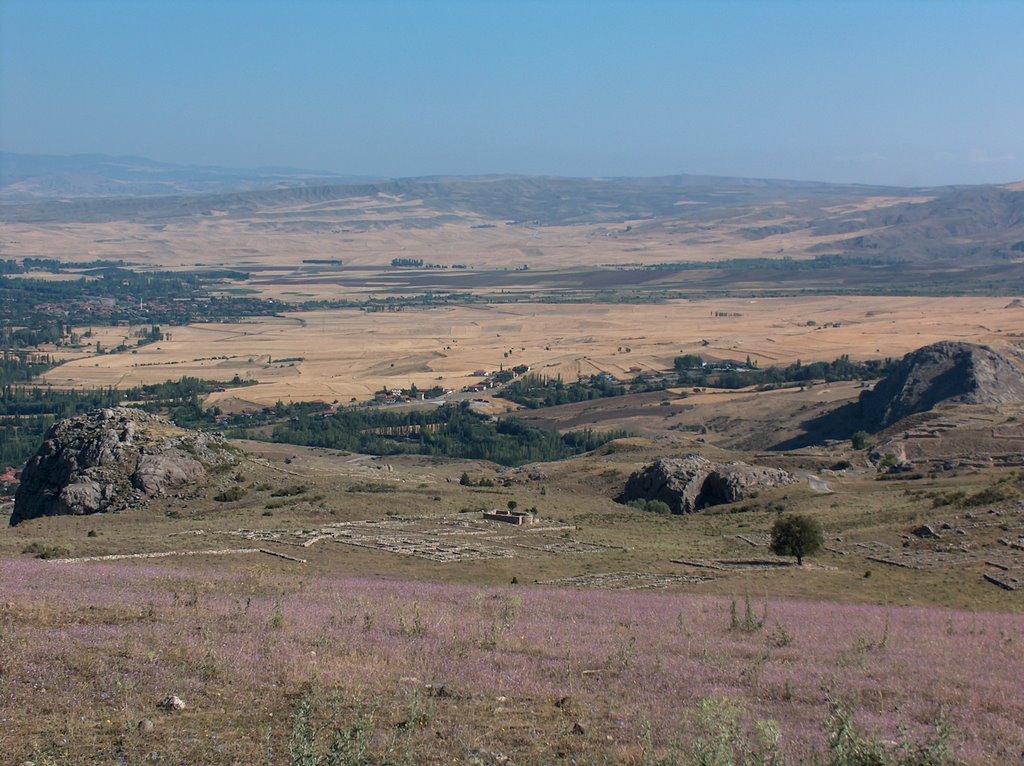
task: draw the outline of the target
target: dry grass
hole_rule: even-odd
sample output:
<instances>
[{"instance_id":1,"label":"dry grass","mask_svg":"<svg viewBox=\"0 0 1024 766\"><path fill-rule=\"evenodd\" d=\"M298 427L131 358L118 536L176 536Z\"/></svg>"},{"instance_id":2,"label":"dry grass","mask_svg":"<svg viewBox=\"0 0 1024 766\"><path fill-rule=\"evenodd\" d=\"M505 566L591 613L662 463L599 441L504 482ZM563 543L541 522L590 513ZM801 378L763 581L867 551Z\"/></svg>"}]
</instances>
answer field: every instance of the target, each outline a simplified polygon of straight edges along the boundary
<instances>
[{"instance_id":1,"label":"dry grass","mask_svg":"<svg viewBox=\"0 0 1024 766\"><path fill-rule=\"evenodd\" d=\"M174 379L186 375L226 381L236 375L261 383L239 394L247 401L265 405L281 401L366 399L382 387L460 387L477 380L472 372L524 364L543 375L571 380L603 371L627 379L638 370L666 370L682 352L742 360L749 356L764 366L803 360L831 360L845 353L856 359L896 356L937 340L958 339L1004 346L1024 330L1024 311L1006 307L1006 299L954 298L819 297L801 299L724 299L648 305L574 305L518 304L370 314L355 310L315 312L229 324L195 325L170 329L170 339L129 352L101 356L87 355L48 373L45 379L58 386L126 386ZM211 397L210 405L236 395L229 392Z\"/></svg>"},{"instance_id":2,"label":"dry grass","mask_svg":"<svg viewBox=\"0 0 1024 766\"><path fill-rule=\"evenodd\" d=\"M305 717L325 734L299 731L300 740L326 742L328 731L358 729L371 762L417 764L463 762L541 764L564 758L589 763L649 764L674 754L687 760L696 737L707 734L696 723L701 700L731 700L745 728L756 718L777 720L788 762L821 762L829 697L846 701L873 737L905 743L934 736L933 726L944 710L959 764L982 764L1011 761L1024 745L1024 708L1015 681L1024 671L1021 617L947 611L755 600L748 619L741 599L737 625L730 600L517 587L488 588L326 578L253 567L233 576L140 565L0 562L6 588L0 614L3 710L0 751L49 764L135 763L302 764L287 754ZM178 714L159 711L156 704L171 693L183 698L188 708Z\"/></svg>"},{"instance_id":3,"label":"dry grass","mask_svg":"<svg viewBox=\"0 0 1024 766\"><path fill-rule=\"evenodd\" d=\"M34 543L64 548L74 557L132 553L264 548L307 560L307 577L380 576L430 582L494 585L613 573L701 578L672 586L692 594L768 593L773 597L1022 611L1024 589L1006 592L983 580L984 573L1000 574L986 562L1003 563L1011 577L1024 576L1024 553L998 541L1024 534L1024 512L1013 503L1022 493L1011 470L995 470L953 479L880 481L853 455L840 452L831 455L761 458L797 473L821 476L833 492L819 493L805 483L764 493L760 497L692 516L657 516L611 502L633 470L666 452L664 443L636 439L610 445L606 452L540 467L547 478L528 480L529 470L499 473L485 463L417 457L367 458L287 445L245 445L258 453L252 461L175 496L155 500L150 508L116 515L46 518L0 530L0 556L19 556ZM815 557L811 567L730 571L698 569L672 562L770 557L763 540L780 508L817 517L830 537L830 549ZM1012 497L981 508L933 507L935 495L978 494L1001 478ZM542 525L529 529L480 520L478 509L504 508L511 499L522 509L536 508ZM204 559L204 572L243 572L257 560L269 567L290 566L261 553ZM964 529L964 534L948 531L942 540L915 539L909 531L922 523ZM884 557L937 562L913 570L870 561L885 547ZM498 485L490 489L459 485L463 470L474 479L489 477ZM240 501L219 503L214 498L235 486L246 490ZM844 456L854 459L854 468L839 475L825 470ZM308 488L300 494L283 498L273 494L298 483ZM718 460L736 456L707 445L703 453Z\"/></svg>"},{"instance_id":4,"label":"dry grass","mask_svg":"<svg viewBox=\"0 0 1024 766\"><path fill-rule=\"evenodd\" d=\"M674 222L623 221L613 225L596 224L553 226L507 225L506 220L468 217L464 222L417 228L422 211L413 199L392 204L380 197L362 200L341 200L327 204L332 210L315 209L315 226L309 226L301 208L276 208L273 216L286 225L276 227L260 215L249 218L218 215L158 225L124 222L62 224L56 227L0 222L0 239L5 257L48 257L71 261L118 258L151 266L179 268L200 264L236 267L299 266L306 259L342 259L347 265L382 266L397 257L419 257L442 265L465 264L475 269L512 267L528 263L531 268L577 268L602 264L664 263L682 260L709 261L731 258L801 256L802 249L849 235L813 236L809 228L752 241L738 234L737 230L757 225L756 214L740 221L703 222L698 236L691 222L683 222L678 232ZM768 205L764 222L772 226L782 223ZM364 223L354 226L345 222L356 214ZM878 197L877 206L888 206L892 200ZM333 228L321 228L334 217L339 223ZM872 200L863 201L863 210L876 206ZM494 228L473 228L488 223Z\"/></svg>"}]
</instances>

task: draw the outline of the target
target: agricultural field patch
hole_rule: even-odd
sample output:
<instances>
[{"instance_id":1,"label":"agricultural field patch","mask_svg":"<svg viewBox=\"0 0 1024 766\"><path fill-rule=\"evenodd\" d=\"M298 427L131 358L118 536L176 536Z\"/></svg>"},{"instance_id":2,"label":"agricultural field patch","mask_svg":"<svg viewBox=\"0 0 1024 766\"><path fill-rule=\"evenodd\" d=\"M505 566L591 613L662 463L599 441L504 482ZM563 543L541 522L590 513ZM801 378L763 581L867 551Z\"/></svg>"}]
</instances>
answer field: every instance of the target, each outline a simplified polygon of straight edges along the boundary
<instances>
[{"instance_id":1,"label":"agricultural field patch","mask_svg":"<svg viewBox=\"0 0 1024 766\"><path fill-rule=\"evenodd\" d=\"M603 372L619 379L670 369L677 354L698 354L710 360L750 360L764 366L807 360L831 360L845 353L856 359L896 357L927 343L955 337L1007 349L1024 333L1024 311L1008 308L1005 299L953 298L807 297L796 303L788 299L721 299L646 305L584 304L509 304L370 313L354 309L249 319L231 324L202 324L174 328L169 339L124 353L83 356L49 372L43 379L56 386L122 387L189 376L218 380L241 379L258 383L242 392L215 393L206 402L211 405L264 406L280 401L365 401L382 388L443 387L456 390L487 381L477 374L525 364L537 375L569 381Z\"/></svg>"}]
</instances>

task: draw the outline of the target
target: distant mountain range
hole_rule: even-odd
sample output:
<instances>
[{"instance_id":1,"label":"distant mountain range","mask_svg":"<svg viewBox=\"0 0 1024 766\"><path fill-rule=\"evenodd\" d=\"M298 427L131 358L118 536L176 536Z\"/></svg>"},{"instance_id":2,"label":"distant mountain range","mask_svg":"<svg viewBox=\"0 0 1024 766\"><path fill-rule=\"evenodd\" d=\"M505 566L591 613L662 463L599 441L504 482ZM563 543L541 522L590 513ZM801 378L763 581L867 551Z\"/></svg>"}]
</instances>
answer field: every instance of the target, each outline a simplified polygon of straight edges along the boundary
<instances>
[{"instance_id":1,"label":"distant mountain range","mask_svg":"<svg viewBox=\"0 0 1024 766\"><path fill-rule=\"evenodd\" d=\"M291 168L275 168L233 169L213 166L183 165L161 162L139 157L119 157L91 154L63 156L53 155L29 155L0 151L0 200L22 202L51 199L152 196L248 190L300 186L312 183L348 183L371 180L363 177Z\"/></svg>"},{"instance_id":2,"label":"distant mountain range","mask_svg":"<svg viewBox=\"0 0 1024 766\"><path fill-rule=\"evenodd\" d=\"M252 231L331 232L392 228L421 229L453 224L474 228L515 225L626 227L658 236L689 237L696 241L714 231L737 241L764 240L767 248L781 235L805 234L805 255L854 255L894 262L955 262L962 259L1008 265L1024 262L1024 184L922 188L909 188L685 175L642 178L575 178L504 176L448 177L378 180L332 175L297 169L268 168L247 170L175 165L136 158L98 156L46 157L0 153L0 221L27 224L96 223L123 221L158 225L217 216L245 221Z\"/></svg>"}]
</instances>

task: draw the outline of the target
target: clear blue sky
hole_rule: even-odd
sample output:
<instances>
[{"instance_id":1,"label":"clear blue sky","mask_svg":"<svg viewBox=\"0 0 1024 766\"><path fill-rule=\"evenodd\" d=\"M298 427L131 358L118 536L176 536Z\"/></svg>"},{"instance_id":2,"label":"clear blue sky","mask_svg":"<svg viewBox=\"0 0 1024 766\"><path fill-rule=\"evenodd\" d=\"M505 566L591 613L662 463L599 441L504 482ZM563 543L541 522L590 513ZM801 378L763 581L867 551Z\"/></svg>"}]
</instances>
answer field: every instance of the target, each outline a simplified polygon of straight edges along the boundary
<instances>
[{"instance_id":1,"label":"clear blue sky","mask_svg":"<svg viewBox=\"0 0 1024 766\"><path fill-rule=\"evenodd\" d=\"M590 176L688 173L916 185L1024 180L1024 0L791 0L676 2L380 0L361 2L225 0L104 1L0 0L0 149L17 152L134 154L172 162L246 167L276 165L385 176L508 173Z\"/></svg>"}]
</instances>

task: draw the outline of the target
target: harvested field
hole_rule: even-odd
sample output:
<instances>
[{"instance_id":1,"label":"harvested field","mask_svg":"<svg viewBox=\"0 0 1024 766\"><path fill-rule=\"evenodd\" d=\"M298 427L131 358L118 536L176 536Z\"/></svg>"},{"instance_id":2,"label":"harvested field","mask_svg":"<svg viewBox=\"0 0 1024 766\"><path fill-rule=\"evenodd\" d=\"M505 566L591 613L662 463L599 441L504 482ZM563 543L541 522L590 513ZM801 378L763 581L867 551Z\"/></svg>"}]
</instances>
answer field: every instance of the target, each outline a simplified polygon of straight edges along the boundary
<instances>
[{"instance_id":1,"label":"harvested field","mask_svg":"<svg viewBox=\"0 0 1024 766\"><path fill-rule=\"evenodd\" d=\"M383 387L435 386L458 388L480 381L473 373L526 364L537 374L569 380L603 372L622 378L670 368L675 355L694 352L710 359L754 360L762 366L812 360L831 360L845 353L856 359L899 356L922 345L944 339L968 340L1006 348L1024 329L1024 312L1007 309L1005 299L951 298L808 297L796 302L789 299L723 299L643 305L587 304L504 304L486 307L463 306L392 313L367 313L356 310L313 312L228 324L205 324L174 328L170 339L125 353L84 356L46 374L45 379L56 386L126 386L191 376L228 381L234 376L260 383L243 390L213 394L208 403L235 406L306 400L366 400Z\"/></svg>"},{"instance_id":2,"label":"harvested field","mask_svg":"<svg viewBox=\"0 0 1024 766\"><path fill-rule=\"evenodd\" d=\"M156 227L143 223L116 221L90 223L68 222L49 227L13 222L0 222L0 231L8 257L58 257L64 260L123 259L153 267L182 268L199 264L237 268L262 267L303 269L303 261L340 259L350 266L384 266L394 258L422 257L440 265L465 264L471 269L506 268L527 264L532 268L553 268L603 264L667 263L680 260L711 261L726 258L782 258L782 251L801 258L800 250L844 238L840 235L815 236L808 228L751 241L736 232L751 224L723 221L701 225L701 238L688 235L686 223L676 229L673 223L624 221L615 226L593 225L533 226L466 215L464 222L443 222L419 200L397 200L376 196L341 200L306 211L299 207L248 216L209 216L169 222ZM297 287L323 296L322 288ZM876 197L879 208L893 203ZM315 275L323 268L305 269ZM862 204L872 208L872 199Z\"/></svg>"}]
</instances>

